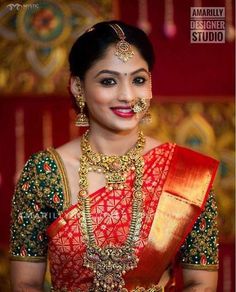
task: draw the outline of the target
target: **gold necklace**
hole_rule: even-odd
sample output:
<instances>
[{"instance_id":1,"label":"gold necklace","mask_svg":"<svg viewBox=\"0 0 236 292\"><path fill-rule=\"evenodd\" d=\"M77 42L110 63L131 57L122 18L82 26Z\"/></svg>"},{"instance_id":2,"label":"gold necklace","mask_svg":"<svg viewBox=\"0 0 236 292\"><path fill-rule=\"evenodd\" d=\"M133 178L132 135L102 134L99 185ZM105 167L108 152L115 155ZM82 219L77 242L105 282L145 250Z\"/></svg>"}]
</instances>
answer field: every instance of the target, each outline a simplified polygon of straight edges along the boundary
<instances>
[{"instance_id":1,"label":"gold necklace","mask_svg":"<svg viewBox=\"0 0 236 292\"><path fill-rule=\"evenodd\" d=\"M79 202L82 214L81 225L87 248L84 257L84 266L92 270L94 275L94 280L90 291L103 292L127 291L124 287L125 283L123 277L126 272L137 267L138 259L135 253L135 245L139 238L142 220L142 192L144 159L141 155L141 151L144 147L145 139L142 133L140 131L138 140L135 147L122 156L115 156L113 155L111 160L109 156L102 154L98 154L92 151L91 147L88 142L88 132L83 136L81 143L82 155L80 159L79 182L80 189L79 194ZM107 164L104 165L104 161L108 161L112 164L115 161L121 161L121 169L123 170L124 165L128 166L134 164L135 177L132 207L132 214L129 232L126 240L123 246L117 246L109 245L103 248L98 246L94 235L91 214L90 200L88 192L88 181L87 177L91 167L90 158L90 154L94 156L94 153L104 158L96 162L96 167L100 166L103 170ZM126 163L124 159L125 156L129 159L133 158L132 162ZM113 171L113 167L108 166L108 169Z\"/></svg>"},{"instance_id":2,"label":"gold necklace","mask_svg":"<svg viewBox=\"0 0 236 292\"><path fill-rule=\"evenodd\" d=\"M89 171L94 171L100 173L104 173L106 181L106 187L108 190L117 189L123 189L125 180L126 180L127 172L130 168L134 170L134 166L135 162L140 156L140 154L143 149L145 143L145 139L143 134L140 130L137 142L134 148L132 148L124 155L119 156L115 155L106 155L93 151L89 143L88 139L88 135L89 131L88 131L82 136L81 143L82 154L86 157L86 161L89 166Z\"/></svg>"}]
</instances>

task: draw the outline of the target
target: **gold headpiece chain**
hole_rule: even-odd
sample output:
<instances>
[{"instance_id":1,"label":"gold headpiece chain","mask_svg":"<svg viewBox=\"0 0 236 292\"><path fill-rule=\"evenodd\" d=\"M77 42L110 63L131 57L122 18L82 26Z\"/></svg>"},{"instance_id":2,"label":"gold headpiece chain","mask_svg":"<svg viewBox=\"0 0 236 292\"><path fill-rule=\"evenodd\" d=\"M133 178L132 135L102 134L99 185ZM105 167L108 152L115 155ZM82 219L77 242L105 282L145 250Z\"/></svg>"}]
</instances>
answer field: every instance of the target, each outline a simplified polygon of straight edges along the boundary
<instances>
[{"instance_id":1,"label":"gold headpiece chain","mask_svg":"<svg viewBox=\"0 0 236 292\"><path fill-rule=\"evenodd\" d=\"M125 40L126 38L125 34L121 27L117 24L109 24L113 29L116 33L117 35L120 40L117 44L116 46L116 50L115 55L121 60L126 63L134 54L134 52L132 49L131 45Z\"/></svg>"}]
</instances>

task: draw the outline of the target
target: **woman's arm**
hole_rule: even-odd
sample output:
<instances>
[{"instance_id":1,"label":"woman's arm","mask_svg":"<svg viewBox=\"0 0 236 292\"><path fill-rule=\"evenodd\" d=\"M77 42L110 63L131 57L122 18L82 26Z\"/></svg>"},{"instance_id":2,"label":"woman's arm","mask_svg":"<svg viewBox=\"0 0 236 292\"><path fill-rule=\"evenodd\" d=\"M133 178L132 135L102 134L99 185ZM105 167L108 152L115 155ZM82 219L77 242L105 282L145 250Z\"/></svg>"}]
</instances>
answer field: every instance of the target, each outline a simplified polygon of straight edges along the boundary
<instances>
[{"instance_id":1,"label":"woman's arm","mask_svg":"<svg viewBox=\"0 0 236 292\"><path fill-rule=\"evenodd\" d=\"M45 274L47 258L47 248L48 240L45 231L48 225L47 213L45 211L45 196L43 192L39 187L42 181L38 178L36 161L40 162L41 160L35 155L30 157L26 164L17 183L12 203L12 213L11 232L10 249L11 286L13 292L36 292L43 291L44 276Z\"/></svg>"},{"instance_id":2,"label":"woman's arm","mask_svg":"<svg viewBox=\"0 0 236 292\"><path fill-rule=\"evenodd\" d=\"M183 272L184 292L215 292L217 288L218 271L197 270L187 269L183 269Z\"/></svg>"},{"instance_id":3,"label":"woman's arm","mask_svg":"<svg viewBox=\"0 0 236 292\"><path fill-rule=\"evenodd\" d=\"M11 261L11 291L14 292L41 292L43 291L43 287L44 279L46 268L46 263L35 263L31 262L15 261Z\"/></svg>"},{"instance_id":4,"label":"woman's arm","mask_svg":"<svg viewBox=\"0 0 236 292\"><path fill-rule=\"evenodd\" d=\"M217 210L216 206L215 195L213 191L211 191L204 210L196 221L192 230L186 239L184 244L180 250L180 261L183 269L184 287L184 291L203 292L209 292L216 291L218 274L218 230L216 220L217 222Z\"/></svg>"}]
</instances>

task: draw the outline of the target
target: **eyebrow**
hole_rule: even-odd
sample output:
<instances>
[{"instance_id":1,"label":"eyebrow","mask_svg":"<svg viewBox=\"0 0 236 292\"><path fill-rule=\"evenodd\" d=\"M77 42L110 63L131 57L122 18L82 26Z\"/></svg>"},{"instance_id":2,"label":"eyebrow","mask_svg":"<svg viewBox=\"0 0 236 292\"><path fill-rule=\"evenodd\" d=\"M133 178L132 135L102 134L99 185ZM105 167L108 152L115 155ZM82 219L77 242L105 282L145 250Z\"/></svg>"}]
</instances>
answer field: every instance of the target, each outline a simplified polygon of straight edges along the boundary
<instances>
[{"instance_id":1,"label":"eyebrow","mask_svg":"<svg viewBox=\"0 0 236 292\"><path fill-rule=\"evenodd\" d=\"M114 75L118 76L122 74L121 73L116 71L110 70L103 70L99 71L96 75L95 78L99 76L100 75L105 73ZM136 74L140 72L147 72L145 73L149 74L149 70L148 72L145 68L141 68L137 70L136 70L130 74L131 76Z\"/></svg>"}]
</instances>

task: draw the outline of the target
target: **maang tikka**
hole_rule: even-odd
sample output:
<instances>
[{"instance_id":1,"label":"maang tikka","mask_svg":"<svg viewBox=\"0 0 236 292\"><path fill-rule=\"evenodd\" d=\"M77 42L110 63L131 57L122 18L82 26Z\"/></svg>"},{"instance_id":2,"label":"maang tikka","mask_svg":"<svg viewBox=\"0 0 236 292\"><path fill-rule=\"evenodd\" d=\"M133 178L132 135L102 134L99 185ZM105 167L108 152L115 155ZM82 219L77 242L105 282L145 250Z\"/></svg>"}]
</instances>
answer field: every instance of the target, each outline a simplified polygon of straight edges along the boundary
<instances>
[{"instance_id":1,"label":"maang tikka","mask_svg":"<svg viewBox=\"0 0 236 292\"><path fill-rule=\"evenodd\" d=\"M126 63L134 54L134 52L132 49L131 45L125 40L126 38L125 34L121 27L117 24L109 24L113 29L116 33L119 39L119 41L116 45L116 50L115 55L121 60Z\"/></svg>"},{"instance_id":2,"label":"maang tikka","mask_svg":"<svg viewBox=\"0 0 236 292\"><path fill-rule=\"evenodd\" d=\"M78 95L74 95L76 103L80 111L81 112L77 114L77 119L76 117L75 125L79 127L87 127L89 126L89 122L88 118L84 112L85 104L84 96L83 95L80 80L79 78L76 78L76 84L78 91Z\"/></svg>"}]
</instances>

